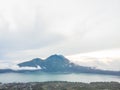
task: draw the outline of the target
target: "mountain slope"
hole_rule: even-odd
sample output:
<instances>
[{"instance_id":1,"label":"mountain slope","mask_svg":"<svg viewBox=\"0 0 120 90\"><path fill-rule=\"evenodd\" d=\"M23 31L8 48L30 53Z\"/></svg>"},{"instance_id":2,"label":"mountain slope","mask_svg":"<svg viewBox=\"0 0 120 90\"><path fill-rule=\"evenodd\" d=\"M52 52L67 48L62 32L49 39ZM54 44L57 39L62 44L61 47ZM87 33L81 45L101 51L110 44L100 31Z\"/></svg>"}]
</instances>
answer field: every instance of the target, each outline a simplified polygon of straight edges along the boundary
<instances>
[{"instance_id":1,"label":"mountain slope","mask_svg":"<svg viewBox=\"0 0 120 90\"><path fill-rule=\"evenodd\" d=\"M70 62L68 59L61 55L51 55L51 56L44 60L43 60L39 58L37 58L27 62L24 62L17 65L20 67L35 67L40 66L41 68L41 70L49 72L56 72L63 71L67 71L69 66L70 66L71 63Z\"/></svg>"},{"instance_id":2,"label":"mountain slope","mask_svg":"<svg viewBox=\"0 0 120 90\"><path fill-rule=\"evenodd\" d=\"M43 60L44 59L37 58L33 59L33 60L21 63L18 64L18 67L21 68L27 68L25 67L29 68L27 67L32 68L37 68L35 69L30 69L32 70L28 69L30 70L26 69L28 70L24 69L25 70L21 69L17 70L8 69L4 69L0 70L1 74L3 72L8 72L6 71L11 72L37 72L35 71L40 72L49 72L49 73L53 72L58 73L58 72L63 73L87 73L102 74L116 75L120 75L120 71L115 71L105 70L97 69L90 67L85 66L81 66L77 64L70 62L70 60L69 60L63 56L62 55L58 55L54 54L56 55L52 55L47 58Z\"/></svg>"},{"instance_id":3,"label":"mountain slope","mask_svg":"<svg viewBox=\"0 0 120 90\"><path fill-rule=\"evenodd\" d=\"M43 60L39 58L36 58L30 61L24 62L17 65L20 67L33 67L42 66L42 64Z\"/></svg>"},{"instance_id":4,"label":"mountain slope","mask_svg":"<svg viewBox=\"0 0 120 90\"><path fill-rule=\"evenodd\" d=\"M43 60L39 58L37 58L27 62L24 62L17 65L20 67L37 67L37 66L41 67L40 71L49 72L60 72L64 73L62 72L69 73L89 73L104 74L119 75L120 75L120 71L112 71L106 70L94 69L91 67L81 66L70 62L70 60L69 60L63 56L62 55L58 55L54 54L56 55L52 55L47 58L44 60Z\"/></svg>"}]
</instances>

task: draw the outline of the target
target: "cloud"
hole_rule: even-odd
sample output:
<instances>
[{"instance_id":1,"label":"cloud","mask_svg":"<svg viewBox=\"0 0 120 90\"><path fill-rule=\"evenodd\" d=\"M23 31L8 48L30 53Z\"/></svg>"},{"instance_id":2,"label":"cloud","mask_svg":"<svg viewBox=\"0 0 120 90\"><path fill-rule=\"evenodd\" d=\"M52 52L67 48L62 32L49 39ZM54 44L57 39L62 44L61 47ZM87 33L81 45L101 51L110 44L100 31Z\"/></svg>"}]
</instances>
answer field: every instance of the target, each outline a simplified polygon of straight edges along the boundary
<instances>
[{"instance_id":1,"label":"cloud","mask_svg":"<svg viewBox=\"0 0 120 90\"><path fill-rule=\"evenodd\" d=\"M31 6L32 2L27 1L28 0L23 1L19 1L19 3L14 0L12 0L12 5L4 6L5 10L0 12L1 14L0 21L1 19L0 37L0 41L1 45L0 47L1 51L6 51L4 50L10 51L19 50L30 49L41 48L47 46L48 46L54 43L54 44L57 43L63 39L64 37L58 34L56 34L52 33L47 30L46 29L45 25L41 19L40 13L39 12L39 8L38 8L33 4L33 7Z\"/></svg>"},{"instance_id":2,"label":"cloud","mask_svg":"<svg viewBox=\"0 0 120 90\"><path fill-rule=\"evenodd\" d=\"M7 61L0 61L0 69L6 69L19 70L37 70L42 68L40 66L34 67L20 67L16 64L18 64L18 62L11 61L13 62Z\"/></svg>"},{"instance_id":3,"label":"cloud","mask_svg":"<svg viewBox=\"0 0 120 90\"><path fill-rule=\"evenodd\" d=\"M71 59L71 62L73 62L79 65L83 66L87 66L99 69L107 70L111 70L120 71L120 67L119 66L120 62L120 58L101 58L87 57L80 57L79 60L74 60L75 58L74 56L74 59ZM78 59L77 56L76 58Z\"/></svg>"},{"instance_id":4,"label":"cloud","mask_svg":"<svg viewBox=\"0 0 120 90\"><path fill-rule=\"evenodd\" d=\"M15 0L3 0L5 1L0 1L0 52L1 56L0 59L19 59L19 58L24 59L30 57L37 57L35 56L45 57L50 55L54 53L59 53L65 55L70 55L74 54L79 53L94 51L105 49L118 48L120 48L120 29L120 24L119 26L120 20L120 5L119 7L120 1L118 0L108 0L104 1L104 0L99 1L93 0L59 0L60 1L53 0L49 1L49 0ZM34 55L32 55L28 53L32 53Z\"/></svg>"},{"instance_id":5,"label":"cloud","mask_svg":"<svg viewBox=\"0 0 120 90\"><path fill-rule=\"evenodd\" d=\"M118 49L104 50L93 52L86 53L78 54L68 56L66 57L72 61L70 62L73 62L80 65L85 66L95 67L95 68L107 70L115 70L119 71L120 69L119 65L120 63L120 55L119 57L120 53L120 48L116 48Z\"/></svg>"}]
</instances>

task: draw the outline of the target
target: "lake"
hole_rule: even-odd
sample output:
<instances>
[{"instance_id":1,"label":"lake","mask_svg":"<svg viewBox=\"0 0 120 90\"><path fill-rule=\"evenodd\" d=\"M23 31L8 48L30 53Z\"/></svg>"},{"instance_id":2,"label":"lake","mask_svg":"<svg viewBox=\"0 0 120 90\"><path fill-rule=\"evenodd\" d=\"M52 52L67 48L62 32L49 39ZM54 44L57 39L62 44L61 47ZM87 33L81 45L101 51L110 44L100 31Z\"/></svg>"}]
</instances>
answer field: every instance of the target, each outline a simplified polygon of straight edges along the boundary
<instances>
[{"instance_id":1,"label":"lake","mask_svg":"<svg viewBox=\"0 0 120 90\"><path fill-rule=\"evenodd\" d=\"M78 73L80 74L76 73L67 74L49 73L1 73L0 76L0 82L4 83L15 82L37 82L52 81L63 81L78 82L85 82L87 83L92 82L96 82L103 81L101 82L106 81L115 81L120 82L120 76L105 75L93 74L88 74Z\"/></svg>"}]
</instances>

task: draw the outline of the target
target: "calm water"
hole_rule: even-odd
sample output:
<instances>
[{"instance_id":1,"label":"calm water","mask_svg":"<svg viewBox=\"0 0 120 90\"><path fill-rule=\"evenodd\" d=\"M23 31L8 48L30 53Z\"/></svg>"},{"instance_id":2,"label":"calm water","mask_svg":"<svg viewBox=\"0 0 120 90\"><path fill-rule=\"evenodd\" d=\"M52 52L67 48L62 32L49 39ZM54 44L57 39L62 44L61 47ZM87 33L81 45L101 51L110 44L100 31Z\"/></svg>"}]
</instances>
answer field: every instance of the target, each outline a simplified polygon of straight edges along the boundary
<instances>
[{"instance_id":1,"label":"calm water","mask_svg":"<svg viewBox=\"0 0 120 90\"><path fill-rule=\"evenodd\" d=\"M2 73L4 74L0 74L0 82L6 83L11 82L36 82L51 81L66 81L81 82L89 82L104 81L115 81L120 82L120 76L105 75L91 74L81 74L83 73L79 74L74 74L76 73L68 74L58 74L52 73L54 74L42 73Z\"/></svg>"}]
</instances>

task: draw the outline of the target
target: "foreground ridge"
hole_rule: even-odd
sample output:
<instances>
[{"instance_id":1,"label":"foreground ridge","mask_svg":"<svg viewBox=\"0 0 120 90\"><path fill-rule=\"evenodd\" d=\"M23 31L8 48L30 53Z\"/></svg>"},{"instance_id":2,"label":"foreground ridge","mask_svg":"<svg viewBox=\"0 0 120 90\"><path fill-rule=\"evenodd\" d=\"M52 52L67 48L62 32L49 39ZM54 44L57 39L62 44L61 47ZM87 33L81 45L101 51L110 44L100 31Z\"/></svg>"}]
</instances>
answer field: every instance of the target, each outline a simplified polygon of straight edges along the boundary
<instances>
[{"instance_id":1,"label":"foreground ridge","mask_svg":"<svg viewBox=\"0 0 120 90\"><path fill-rule=\"evenodd\" d=\"M120 83L116 82L93 82L89 83L75 82L58 81L57 81L52 81L48 82L37 82L21 83L8 83L4 84L0 83L0 90L120 90Z\"/></svg>"}]
</instances>

